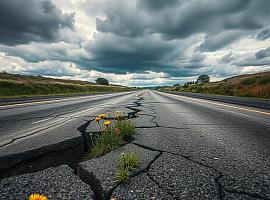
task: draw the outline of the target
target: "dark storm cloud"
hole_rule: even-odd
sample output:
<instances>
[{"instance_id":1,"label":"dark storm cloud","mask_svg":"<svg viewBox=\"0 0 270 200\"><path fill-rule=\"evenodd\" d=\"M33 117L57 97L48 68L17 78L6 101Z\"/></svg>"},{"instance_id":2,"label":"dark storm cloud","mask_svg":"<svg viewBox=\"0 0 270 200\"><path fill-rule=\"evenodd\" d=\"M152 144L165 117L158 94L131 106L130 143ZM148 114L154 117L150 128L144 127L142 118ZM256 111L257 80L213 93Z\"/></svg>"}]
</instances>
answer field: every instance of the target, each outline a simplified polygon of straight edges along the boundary
<instances>
[{"instance_id":1,"label":"dark storm cloud","mask_svg":"<svg viewBox=\"0 0 270 200\"><path fill-rule=\"evenodd\" d=\"M262 30L257 36L257 39L260 40L265 40L269 38L270 38L270 30L268 29L264 29L266 30Z\"/></svg>"},{"instance_id":2,"label":"dark storm cloud","mask_svg":"<svg viewBox=\"0 0 270 200\"><path fill-rule=\"evenodd\" d=\"M254 10L252 7L254 3L249 0L241 0L227 1L229 0L212 1L208 0L204 1L199 0L189 1L178 0L164 1L159 0L157 1L143 1L141 0L137 2L138 6L130 7L124 5L116 7L113 6L103 9L107 19L97 19L97 30L104 32L110 32L120 35L137 36L145 33L145 32L162 34L165 39L185 38L197 33L215 34L227 30L239 29L250 30L262 28L262 23L260 19L261 14L257 14L258 10ZM262 4L266 2L266 0L262 0L256 4ZM149 12L149 10L158 10L158 12Z\"/></svg>"},{"instance_id":3,"label":"dark storm cloud","mask_svg":"<svg viewBox=\"0 0 270 200\"><path fill-rule=\"evenodd\" d=\"M255 55L257 59L261 59L266 57L270 57L270 47L265 49L264 49L257 52Z\"/></svg>"},{"instance_id":4,"label":"dark storm cloud","mask_svg":"<svg viewBox=\"0 0 270 200\"><path fill-rule=\"evenodd\" d=\"M227 54L221 58L220 62L223 63L229 63L234 60L234 57L232 52L231 52Z\"/></svg>"},{"instance_id":5,"label":"dark storm cloud","mask_svg":"<svg viewBox=\"0 0 270 200\"><path fill-rule=\"evenodd\" d=\"M152 11L157 11L174 6L176 6L180 3L184 2L184 0L181 1L177 0L165 0L167 1L161 0L137 0L137 6L141 9L146 9Z\"/></svg>"},{"instance_id":6,"label":"dark storm cloud","mask_svg":"<svg viewBox=\"0 0 270 200\"><path fill-rule=\"evenodd\" d=\"M204 59L199 60L198 55L207 52L215 52L245 37L249 37L255 35L264 40L268 38L268 32L264 31L269 24L270 11L269 13L270 0L261 0L257 1L247 0L222 0L218 1L212 0L195 0L191 1L185 0L172 0L168 1L160 0L137 0L134 6L124 1L116 6L109 5L103 9L104 17L96 19L96 27L98 31L98 36L87 50L94 55L94 64L101 70L119 72L140 72L148 69L158 72L162 71L172 75L192 75L196 68L205 70L205 66ZM234 57L229 55L217 61L221 63L228 63L233 62ZM181 44L192 38L200 38L201 35L201 40L190 44L190 46ZM159 34L159 39L151 42L150 38ZM196 57L190 52L197 53ZM141 41L139 46L137 41Z\"/></svg>"},{"instance_id":7,"label":"dark storm cloud","mask_svg":"<svg viewBox=\"0 0 270 200\"><path fill-rule=\"evenodd\" d=\"M170 59L175 53L176 46L174 42L164 42L157 36L142 37L136 38L122 37L112 34L97 34L93 41L85 48L94 55L92 62L98 66L102 66L98 70L105 70L109 72L115 71L118 72L140 72L149 70L162 71L157 68L162 68L162 65L166 59Z\"/></svg>"},{"instance_id":8,"label":"dark storm cloud","mask_svg":"<svg viewBox=\"0 0 270 200\"><path fill-rule=\"evenodd\" d=\"M64 27L73 28L74 14L64 14L53 4L48 0L0 0L0 43L8 45L24 44L28 43L32 41L51 41L56 40L59 29Z\"/></svg>"},{"instance_id":9,"label":"dark storm cloud","mask_svg":"<svg viewBox=\"0 0 270 200\"><path fill-rule=\"evenodd\" d=\"M231 43L237 39L242 35L242 32L228 31L227 31L214 36L206 37L206 38L203 43L199 46L199 50L201 51L208 52L212 52L217 50Z\"/></svg>"}]
</instances>

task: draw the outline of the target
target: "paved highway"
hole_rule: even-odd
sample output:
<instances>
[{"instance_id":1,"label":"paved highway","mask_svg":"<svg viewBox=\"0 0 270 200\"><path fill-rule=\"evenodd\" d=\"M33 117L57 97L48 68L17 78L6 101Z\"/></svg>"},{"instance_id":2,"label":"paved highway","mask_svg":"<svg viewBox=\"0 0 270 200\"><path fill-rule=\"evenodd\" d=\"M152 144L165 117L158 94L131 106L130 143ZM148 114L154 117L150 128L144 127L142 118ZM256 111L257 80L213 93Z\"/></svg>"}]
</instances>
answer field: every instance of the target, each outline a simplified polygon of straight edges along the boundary
<instances>
[{"instance_id":1,"label":"paved highway","mask_svg":"<svg viewBox=\"0 0 270 200\"><path fill-rule=\"evenodd\" d=\"M29 102L25 104L0 106L0 156L14 154L48 145L75 137L75 130L98 113L115 109L126 110L132 105L141 111L137 112L138 118L134 119L138 133L132 143L138 147L159 153L153 160L146 158L151 162L145 171L132 179L125 185L119 186L111 193L121 199L148 199L152 197L159 199L270 199L270 111L262 109L231 104L147 90L134 92L117 94L110 94L87 97L78 97L56 100L49 102ZM92 126L88 124L87 130L91 131Z\"/></svg>"},{"instance_id":2,"label":"paved highway","mask_svg":"<svg viewBox=\"0 0 270 200\"><path fill-rule=\"evenodd\" d=\"M0 105L0 146L4 146L14 141L19 138L26 137L27 135L36 134L41 130L46 129L52 126L57 127L67 123L67 120L71 121L79 118L83 118L83 116L93 116L95 112L101 111L105 107L111 106L120 102L131 96L135 92L126 92L128 93L110 94L85 96L79 97L57 98L48 99L42 100L43 99L35 100L37 99L18 102L12 102L12 104Z\"/></svg>"}]
</instances>

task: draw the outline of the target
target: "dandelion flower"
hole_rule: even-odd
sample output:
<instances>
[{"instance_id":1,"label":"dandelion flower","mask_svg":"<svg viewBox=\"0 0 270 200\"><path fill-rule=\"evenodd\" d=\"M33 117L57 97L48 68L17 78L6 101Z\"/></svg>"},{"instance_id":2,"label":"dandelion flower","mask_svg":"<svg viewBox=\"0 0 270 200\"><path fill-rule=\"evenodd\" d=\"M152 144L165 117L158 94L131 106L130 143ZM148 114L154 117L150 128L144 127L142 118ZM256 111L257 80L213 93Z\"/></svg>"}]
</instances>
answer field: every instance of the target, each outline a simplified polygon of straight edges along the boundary
<instances>
[{"instance_id":1,"label":"dandelion flower","mask_svg":"<svg viewBox=\"0 0 270 200\"><path fill-rule=\"evenodd\" d=\"M98 117L103 118L105 118L106 114L99 114Z\"/></svg>"},{"instance_id":2,"label":"dandelion flower","mask_svg":"<svg viewBox=\"0 0 270 200\"><path fill-rule=\"evenodd\" d=\"M48 198L46 196L38 194L32 194L29 196L29 200L48 200Z\"/></svg>"},{"instance_id":3,"label":"dandelion flower","mask_svg":"<svg viewBox=\"0 0 270 200\"><path fill-rule=\"evenodd\" d=\"M100 118L99 116L95 118L95 121L99 122L101 120L101 116Z\"/></svg>"},{"instance_id":4,"label":"dandelion flower","mask_svg":"<svg viewBox=\"0 0 270 200\"><path fill-rule=\"evenodd\" d=\"M111 123L111 121L110 120L106 120L105 122L104 120L104 124L107 128Z\"/></svg>"}]
</instances>

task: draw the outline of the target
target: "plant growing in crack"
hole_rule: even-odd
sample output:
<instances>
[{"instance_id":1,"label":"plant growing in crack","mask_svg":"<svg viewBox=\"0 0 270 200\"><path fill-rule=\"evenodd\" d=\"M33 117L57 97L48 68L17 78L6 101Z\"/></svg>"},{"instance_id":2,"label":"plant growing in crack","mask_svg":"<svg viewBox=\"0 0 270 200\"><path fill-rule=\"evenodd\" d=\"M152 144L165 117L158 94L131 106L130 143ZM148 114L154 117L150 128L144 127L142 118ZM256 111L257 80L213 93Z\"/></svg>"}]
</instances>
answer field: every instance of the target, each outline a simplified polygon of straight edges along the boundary
<instances>
[{"instance_id":1,"label":"plant growing in crack","mask_svg":"<svg viewBox=\"0 0 270 200\"><path fill-rule=\"evenodd\" d=\"M122 183L128 180L129 175L130 171L132 171L139 167L140 163L140 159L138 154L134 153L122 153L117 162L117 171L115 175L115 179L117 183Z\"/></svg>"},{"instance_id":2,"label":"plant growing in crack","mask_svg":"<svg viewBox=\"0 0 270 200\"><path fill-rule=\"evenodd\" d=\"M86 157L86 158L99 157L119 147L129 141L135 133L135 125L125 116L123 112L116 111L113 117L111 117L111 113L105 114L101 114L94 118L100 130L100 134L96 137L93 140L93 136L89 135L92 143L92 149L91 147L90 152Z\"/></svg>"}]
</instances>

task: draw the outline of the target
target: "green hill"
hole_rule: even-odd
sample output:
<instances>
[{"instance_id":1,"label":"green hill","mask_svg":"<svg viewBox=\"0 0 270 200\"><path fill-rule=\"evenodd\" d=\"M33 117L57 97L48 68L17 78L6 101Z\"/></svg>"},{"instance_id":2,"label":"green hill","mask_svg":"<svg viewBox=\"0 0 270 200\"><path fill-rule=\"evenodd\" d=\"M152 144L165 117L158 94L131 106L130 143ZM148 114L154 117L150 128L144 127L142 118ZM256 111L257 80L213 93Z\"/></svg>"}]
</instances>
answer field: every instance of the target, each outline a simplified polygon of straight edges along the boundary
<instances>
[{"instance_id":1,"label":"green hill","mask_svg":"<svg viewBox=\"0 0 270 200\"><path fill-rule=\"evenodd\" d=\"M128 91L133 89L124 86L108 85L97 85L97 84L85 81L73 80L69 80L49 78L38 76L29 76L14 74L0 73L0 98L6 98L24 96L34 96L53 95L57 95L80 94L89 94L107 92L115 92Z\"/></svg>"},{"instance_id":2,"label":"green hill","mask_svg":"<svg viewBox=\"0 0 270 200\"><path fill-rule=\"evenodd\" d=\"M163 90L171 91L188 92L200 93L213 94L227 95L231 96L254 97L259 98L270 99L270 72L264 72L262 73L250 74L246 75L242 75L229 78L216 82L211 82L203 84L199 84L183 85L168 87L163 88Z\"/></svg>"}]
</instances>

